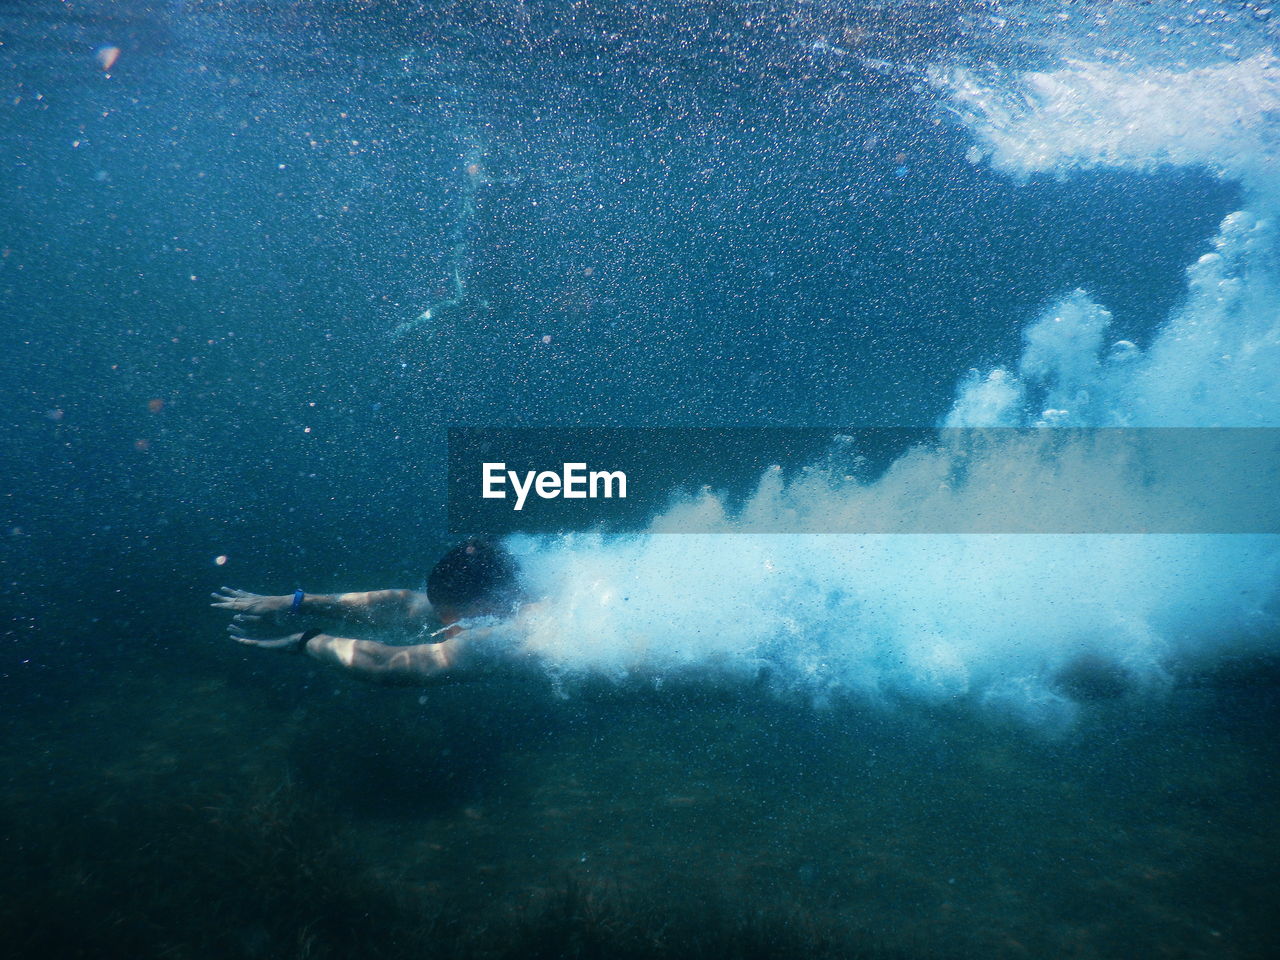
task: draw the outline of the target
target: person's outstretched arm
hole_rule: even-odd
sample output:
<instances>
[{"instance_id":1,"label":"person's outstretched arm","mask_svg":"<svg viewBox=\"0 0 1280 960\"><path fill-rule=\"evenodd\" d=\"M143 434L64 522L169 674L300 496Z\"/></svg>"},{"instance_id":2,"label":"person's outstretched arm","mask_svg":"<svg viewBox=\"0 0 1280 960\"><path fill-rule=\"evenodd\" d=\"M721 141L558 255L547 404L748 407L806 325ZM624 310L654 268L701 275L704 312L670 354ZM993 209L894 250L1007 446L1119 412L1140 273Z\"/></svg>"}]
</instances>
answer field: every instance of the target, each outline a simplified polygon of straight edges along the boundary
<instances>
[{"instance_id":1,"label":"person's outstretched arm","mask_svg":"<svg viewBox=\"0 0 1280 960\"><path fill-rule=\"evenodd\" d=\"M451 642L405 646L392 646L373 641L319 634L306 639L304 653L321 662L340 667L365 679L388 684L421 684L445 679L462 680L468 671L458 669L458 658Z\"/></svg>"},{"instance_id":2,"label":"person's outstretched arm","mask_svg":"<svg viewBox=\"0 0 1280 960\"><path fill-rule=\"evenodd\" d=\"M295 595L265 596L223 586L220 591L213 594L213 607L234 612L234 622L246 625L286 624L295 616L300 624L337 621L379 627L414 627L427 620L433 611L425 593L400 589L334 594L303 594L295 601Z\"/></svg>"},{"instance_id":3,"label":"person's outstretched arm","mask_svg":"<svg viewBox=\"0 0 1280 960\"><path fill-rule=\"evenodd\" d=\"M395 646L367 640L342 637L314 631L306 631L272 639L262 639L248 636L242 628L232 623L227 630L237 642L259 648L306 654L314 659L349 671L364 679L391 684L422 684L437 681L470 679L477 673L476 664L466 662L471 659L461 656L462 648L457 642Z\"/></svg>"}]
</instances>

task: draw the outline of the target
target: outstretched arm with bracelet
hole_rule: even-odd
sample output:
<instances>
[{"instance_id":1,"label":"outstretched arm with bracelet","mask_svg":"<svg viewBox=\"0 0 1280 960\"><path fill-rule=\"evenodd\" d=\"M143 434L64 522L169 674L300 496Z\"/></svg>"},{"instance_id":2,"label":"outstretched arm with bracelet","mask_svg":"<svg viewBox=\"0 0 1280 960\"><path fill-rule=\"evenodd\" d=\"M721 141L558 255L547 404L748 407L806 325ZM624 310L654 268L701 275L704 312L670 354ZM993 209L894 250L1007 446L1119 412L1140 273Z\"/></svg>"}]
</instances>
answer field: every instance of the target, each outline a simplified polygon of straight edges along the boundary
<instances>
[{"instance_id":1,"label":"outstretched arm with bracelet","mask_svg":"<svg viewBox=\"0 0 1280 960\"><path fill-rule=\"evenodd\" d=\"M434 610L426 593L402 589L394 589L334 594L308 594L299 588L292 594L268 596L222 586L220 591L213 594L213 607L233 612L233 623L245 626L273 626L300 625L314 627L337 623L382 628L416 628L429 621Z\"/></svg>"},{"instance_id":2,"label":"outstretched arm with bracelet","mask_svg":"<svg viewBox=\"0 0 1280 960\"><path fill-rule=\"evenodd\" d=\"M440 678L465 679L482 675L498 664L519 656L511 631L491 624L508 624L524 599L514 560L501 547L472 540L448 552L431 571L425 593L406 590L386 590L313 596L300 589L291 595L266 596L225 587L213 595L213 607L233 613L227 632L239 643L257 648L301 653L369 679L393 683L426 683ZM411 645L394 645L348 635L361 629L413 631L422 642ZM474 621L491 621L487 627Z\"/></svg>"}]
</instances>

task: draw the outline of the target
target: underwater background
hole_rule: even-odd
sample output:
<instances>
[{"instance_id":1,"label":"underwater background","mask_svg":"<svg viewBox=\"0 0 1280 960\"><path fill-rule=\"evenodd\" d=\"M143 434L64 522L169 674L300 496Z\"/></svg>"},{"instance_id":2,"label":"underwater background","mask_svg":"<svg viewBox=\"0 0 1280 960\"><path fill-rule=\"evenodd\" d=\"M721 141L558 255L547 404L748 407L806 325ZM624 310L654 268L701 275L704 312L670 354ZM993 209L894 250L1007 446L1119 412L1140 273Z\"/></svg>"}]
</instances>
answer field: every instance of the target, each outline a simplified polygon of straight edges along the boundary
<instances>
[{"instance_id":1,"label":"underwater background","mask_svg":"<svg viewBox=\"0 0 1280 960\"><path fill-rule=\"evenodd\" d=\"M1280 427L1280 276L1274 226L1280 206L1280 59L1270 5L1229 0L1108 5L1054 2L361 2L0 0L0 427L3 431L0 678L0 937L20 956L1274 956L1277 932L1277 537L1264 535L760 536L729 520L721 536L662 536L664 517L621 538L580 531L511 540L529 579L559 612L534 635L551 681L392 690L230 643L205 598L222 583L272 593L417 586L445 548L447 427ZM838 510L846 493L764 484L728 514ZM933 476L907 456L857 494L901 506Z\"/></svg>"}]
</instances>

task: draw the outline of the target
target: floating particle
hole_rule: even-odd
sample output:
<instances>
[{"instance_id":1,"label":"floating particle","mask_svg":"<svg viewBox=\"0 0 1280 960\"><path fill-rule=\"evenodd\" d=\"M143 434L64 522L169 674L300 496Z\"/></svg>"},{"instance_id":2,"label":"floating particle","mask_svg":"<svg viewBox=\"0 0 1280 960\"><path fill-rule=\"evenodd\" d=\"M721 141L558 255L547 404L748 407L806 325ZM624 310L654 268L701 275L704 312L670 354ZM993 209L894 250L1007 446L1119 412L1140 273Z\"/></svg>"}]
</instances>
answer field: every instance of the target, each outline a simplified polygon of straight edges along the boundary
<instances>
[{"instance_id":1,"label":"floating particle","mask_svg":"<svg viewBox=\"0 0 1280 960\"><path fill-rule=\"evenodd\" d=\"M214 564L218 566L224 566L228 561L228 557L225 555L219 555L213 559Z\"/></svg>"},{"instance_id":2,"label":"floating particle","mask_svg":"<svg viewBox=\"0 0 1280 960\"><path fill-rule=\"evenodd\" d=\"M96 57L103 71L110 71L117 61L121 53L121 48L114 46L103 46L98 49L96 53Z\"/></svg>"},{"instance_id":3,"label":"floating particle","mask_svg":"<svg viewBox=\"0 0 1280 960\"><path fill-rule=\"evenodd\" d=\"M549 334L542 336L541 341L544 344L550 344L552 341L552 336Z\"/></svg>"},{"instance_id":4,"label":"floating particle","mask_svg":"<svg viewBox=\"0 0 1280 960\"><path fill-rule=\"evenodd\" d=\"M53 422L59 422L63 420L65 415L64 411L59 408L54 408L47 411L45 415L47 419Z\"/></svg>"},{"instance_id":5,"label":"floating particle","mask_svg":"<svg viewBox=\"0 0 1280 960\"><path fill-rule=\"evenodd\" d=\"M139 452L144 453L149 451L150 444L147 439L139 439L134 442L134 449Z\"/></svg>"},{"instance_id":6,"label":"floating particle","mask_svg":"<svg viewBox=\"0 0 1280 960\"><path fill-rule=\"evenodd\" d=\"M148 403L148 410L154 414L161 412L165 406L165 401L160 398L153 398Z\"/></svg>"},{"instance_id":7,"label":"floating particle","mask_svg":"<svg viewBox=\"0 0 1280 960\"><path fill-rule=\"evenodd\" d=\"M983 160L985 155L982 149L976 146L970 146L965 153L965 160L972 165L977 165Z\"/></svg>"}]
</instances>

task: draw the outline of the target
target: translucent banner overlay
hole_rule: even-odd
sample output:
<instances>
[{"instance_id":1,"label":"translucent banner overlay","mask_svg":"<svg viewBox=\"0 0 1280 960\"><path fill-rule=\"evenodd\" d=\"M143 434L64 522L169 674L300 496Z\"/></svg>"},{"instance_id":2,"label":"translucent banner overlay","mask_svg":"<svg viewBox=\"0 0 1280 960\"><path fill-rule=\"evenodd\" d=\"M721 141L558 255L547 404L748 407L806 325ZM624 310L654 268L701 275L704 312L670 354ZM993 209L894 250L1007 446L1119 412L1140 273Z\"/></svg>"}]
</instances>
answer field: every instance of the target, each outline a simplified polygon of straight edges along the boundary
<instances>
[{"instance_id":1,"label":"translucent banner overlay","mask_svg":"<svg viewBox=\"0 0 1280 960\"><path fill-rule=\"evenodd\" d=\"M836 534L1027 533L1280 534L1280 428L989 429L561 428L454 428L449 431L448 511L451 533L461 536L496 536L514 532L554 533L598 529L606 532Z\"/></svg>"}]
</instances>

